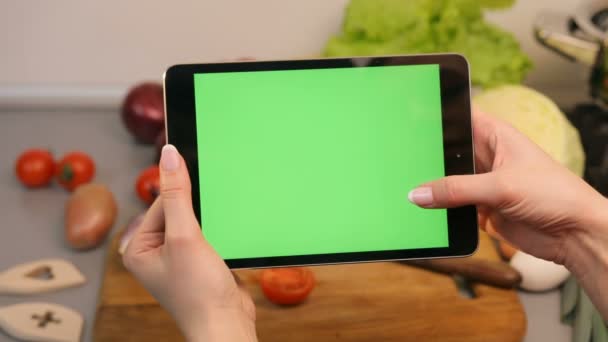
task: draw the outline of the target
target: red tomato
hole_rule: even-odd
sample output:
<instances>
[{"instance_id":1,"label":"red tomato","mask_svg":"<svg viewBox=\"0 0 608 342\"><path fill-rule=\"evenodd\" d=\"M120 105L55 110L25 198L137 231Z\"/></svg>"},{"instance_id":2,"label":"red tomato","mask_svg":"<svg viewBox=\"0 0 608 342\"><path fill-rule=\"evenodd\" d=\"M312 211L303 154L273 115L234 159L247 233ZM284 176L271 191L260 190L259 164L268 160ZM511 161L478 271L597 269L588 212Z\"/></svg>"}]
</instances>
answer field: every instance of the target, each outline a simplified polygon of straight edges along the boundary
<instances>
[{"instance_id":1,"label":"red tomato","mask_svg":"<svg viewBox=\"0 0 608 342\"><path fill-rule=\"evenodd\" d=\"M309 268L299 267L281 268L266 269L261 272L260 281L262 291L269 300L277 304L284 305L290 305L297 304L305 300L314 288L315 284L315 278L313 273Z\"/></svg>"},{"instance_id":2,"label":"red tomato","mask_svg":"<svg viewBox=\"0 0 608 342\"><path fill-rule=\"evenodd\" d=\"M160 190L160 174L158 166L153 166L148 168L141 172L137 179L136 184L136 191L140 199L149 205L153 203L156 198L159 194Z\"/></svg>"},{"instance_id":3,"label":"red tomato","mask_svg":"<svg viewBox=\"0 0 608 342\"><path fill-rule=\"evenodd\" d=\"M47 150L37 149L30 149L21 154L17 160L15 166L16 174L21 183L28 187L40 187L48 185L52 179L55 171L55 163L51 154Z\"/></svg>"},{"instance_id":4,"label":"red tomato","mask_svg":"<svg viewBox=\"0 0 608 342\"><path fill-rule=\"evenodd\" d=\"M82 152L75 151L67 154L58 162L57 167L56 174L58 182L67 190L72 191L80 185L90 182L94 177L96 168L94 162L90 156Z\"/></svg>"}]
</instances>

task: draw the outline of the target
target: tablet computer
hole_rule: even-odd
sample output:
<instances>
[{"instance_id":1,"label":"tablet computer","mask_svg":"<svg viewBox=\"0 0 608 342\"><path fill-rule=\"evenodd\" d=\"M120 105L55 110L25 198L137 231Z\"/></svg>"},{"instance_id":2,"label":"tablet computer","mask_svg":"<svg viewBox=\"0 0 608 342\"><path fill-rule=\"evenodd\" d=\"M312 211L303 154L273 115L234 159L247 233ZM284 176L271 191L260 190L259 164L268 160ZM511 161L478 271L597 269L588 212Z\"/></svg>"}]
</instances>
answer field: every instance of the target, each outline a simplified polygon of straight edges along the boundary
<instances>
[{"instance_id":1,"label":"tablet computer","mask_svg":"<svg viewBox=\"0 0 608 342\"><path fill-rule=\"evenodd\" d=\"M164 83L168 142L175 145L184 157L191 177L193 206L205 237L231 268L358 262L416 258L467 256L475 251L478 241L476 210L473 206L450 209L422 209L407 201L408 192L423 182L449 175L474 173L468 64L464 57L454 54L198 64L172 66L165 72Z\"/></svg>"}]
</instances>

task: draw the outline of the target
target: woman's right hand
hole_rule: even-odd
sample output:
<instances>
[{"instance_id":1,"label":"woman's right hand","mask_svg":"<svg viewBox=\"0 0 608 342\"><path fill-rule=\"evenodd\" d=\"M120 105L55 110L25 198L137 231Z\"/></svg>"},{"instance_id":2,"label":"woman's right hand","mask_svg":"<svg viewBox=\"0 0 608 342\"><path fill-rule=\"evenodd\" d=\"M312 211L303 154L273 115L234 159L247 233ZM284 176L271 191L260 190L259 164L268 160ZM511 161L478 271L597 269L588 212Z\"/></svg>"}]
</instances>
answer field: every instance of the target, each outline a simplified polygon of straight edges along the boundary
<instances>
[{"instance_id":1,"label":"woman's right hand","mask_svg":"<svg viewBox=\"0 0 608 342\"><path fill-rule=\"evenodd\" d=\"M499 235L521 250L537 257L565 265L578 277L583 286L596 294L596 304L608 319L608 298L600 299L600 278L608 282L608 206L608 201L579 177L560 165L526 137L508 124L476 111L473 116L473 131L475 139L475 155L478 174L447 177L424 184L413 190L409 196L411 201L424 208L445 208L476 204L482 217L489 219ZM603 271L602 278L596 274Z\"/></svg>"},{"instance_id":2,"label":"woman's right hand","mask_svg":"<svg viewBox=\"0 0 608 342\"><path fill-rule=\"evenodd\" d=\"M205 239L195 215L192 204L190 178L184 161L173 145L167 145L163 148L160 163L160 195L147 212L143 222L137 229L123 256L124 264L175 319L188 341L257 341L255 327L255 306L245 288L241 287L222 259Z\"/></svg>"}]
</instances>

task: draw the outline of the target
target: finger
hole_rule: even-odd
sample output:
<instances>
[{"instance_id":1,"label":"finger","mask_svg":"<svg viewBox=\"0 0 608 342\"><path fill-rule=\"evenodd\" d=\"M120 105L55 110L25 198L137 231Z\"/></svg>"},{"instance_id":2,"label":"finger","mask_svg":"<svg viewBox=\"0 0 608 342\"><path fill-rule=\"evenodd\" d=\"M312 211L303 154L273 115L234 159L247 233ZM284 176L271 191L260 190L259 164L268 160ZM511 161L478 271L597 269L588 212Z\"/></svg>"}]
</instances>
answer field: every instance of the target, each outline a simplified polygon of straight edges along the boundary
<instances>
[{"instance_id":1,"label":"finger","mask_svg":"<svg viewBox=\"0 0 608 342\"><path fill-rule=\"evenodd\" d=\"M188 236L194 234L200 234L193 211L191 195L191 183L185 163L183 159L174 146L168 144L163 147L161 155L160 166L160 195L162 202L165 220L165 231L167 236Z\"/></svg>"},{"instance_id":2,"label":"finger","mask_svg":"<svg viewBox=\"0 0 608 342\"><path fill-rule=\"evenodd\" d=\"M483 205L479 205L477 206L478 218L478 224L479 228L485 231L487 226L488 226L490 220L491 210L489 207Z\"/></svg>"},{"instance_id":3,"label":"finger","mask_svg":"<svg viewBox=\"0 0 608 342\"><path fill-rule=\"evenodd\" d=\"M123 237L121 239L119 250L125 252L128 246L133 244L139 247L141 245L148 245L142 241L146 241L150 233L162 233L164 229L164 219L162 205L161 201L157 199L145 213L142 221L137 226L132 228L133 230L129 239L127 236L127 232L123 233ZM132 222L128 225L134 224Z\"/></svg>"},{"instance_id":4,"label":"finger","mask_svg":"<svg viewBox=\"0 0 608 342\"><path fill-rule=\"evenodd\" d=\"M497 139L496 138L496 133L497 121L493 118L475 108L474 107L472 116L473 124L474 149L475 153L476 172L481 173L491 171L493 164L496 148Z\"/></svg>"},{"instance_id":5,"label":"finger","mask_svg":"<svg viewBox=\"0 0 608 342\"><path fill-rule=\"evenodd\" d=\"M537 146L529 138L518 130L510 123L500 118L486 114L474 108L473 111L473 131L476 162L479 171L486 172L491 170L495 163L494 157L499 144L503 151L510 151L520 156L520 151L529 151L531 146ZM507 139L502 138L506 135Z\"/></svg>"},{"instance_id":6,"label":"finger","mask_svg":"<svg viewBox=\"0 0 608 342\"><path fill-rule=\"evenodd\" d=\"M137 229L134 235L134 238L138 234L143 234L149 232L159 232L164 230L164 216L162 202L158 197L150 207L147 211L143 220L141 224Z\"/></svg>"},{"instance_id":7,"label":"finger","mask_svg":"<svg viewBox=\"0 0 608 342\"><path fill-rule=\"evenodd\" d=\"M408 199L413 203L421 207L428 208L447 208L458 207L468 205L483 205L493 207L497 207L501 199L501 194L497 188L494 173L486 173L475 175L467 175L449 176L423 185L411 191L408 195Z\"/></svg>"},{"instance_id":8,"label":"finger","mask_svg":"<svg viewBox=\"0 0 608 342\"><path fill-rule=\"evenodd\" d=\"M483 230L485 231L485 228L488 220L487 215L483 214L478 207L478 214L477 219L478 227Z\"/></svg>"},{"instance_id":9,"label":"finger","mask_svg":"<svg viewBox=\"0 0 608 342\"><path fill-rule=\"evenodd\" d=\"M233 271L231 271L232 276L233 276L235 281L238 286L244 286L244 282L243 282L238 274Z\"/></svg>"},{"instance_id":10,"label":"finger","mask_svg":"<svg viewBox=\"0 0 608 342\"><path fill-rule=\"evenodd\" d=\"M502 234L498 231L496 227L497 223L496 218L492 219L493 218L488 218L488 222L487 222L485 231L491 236L499 240L504 240L506 241Z\"/></svg>"},{"instance_id":11,"label":"finger","mask_svg":"<svg viewBox=\"0 0 608 342\"><path fill-rule=\"evenodd\" d=\"M136 251L139 252L146 251L155 248L163 243L164 223L164 219L162 203L158 198L147 211L142 222L136 227L131 239L121 242L121 248L127 253Z\"/></svg>"}]
</instances>

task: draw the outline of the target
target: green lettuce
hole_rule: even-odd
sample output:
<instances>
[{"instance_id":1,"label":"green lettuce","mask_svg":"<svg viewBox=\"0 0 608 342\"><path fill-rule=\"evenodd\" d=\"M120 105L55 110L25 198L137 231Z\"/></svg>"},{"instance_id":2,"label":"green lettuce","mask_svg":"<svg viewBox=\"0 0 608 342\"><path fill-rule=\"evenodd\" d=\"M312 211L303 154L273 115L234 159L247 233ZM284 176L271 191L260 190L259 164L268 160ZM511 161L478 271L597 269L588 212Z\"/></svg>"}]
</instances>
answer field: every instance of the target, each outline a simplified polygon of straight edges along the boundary
<instances>
[{"instance_id":1,"label":"green lettuce","mask_svg":"<svg viewBox=\"0 0 608 342\"><path fill-rule=\"evenodd\" d=\"M508 83L520 83L532 66L530 59L521 50L519 44L513 35L485 21L483 17L482 7L495 6L505 6L510 0L486 0L482 2L474 0L351 0L346 11L342 32L328 40L324 53L327 57L446 52L460 53L467 57L471 65L471 77L474 84L487 87Z\"/></svg>"}]
</instances>

